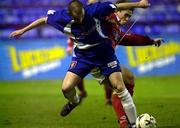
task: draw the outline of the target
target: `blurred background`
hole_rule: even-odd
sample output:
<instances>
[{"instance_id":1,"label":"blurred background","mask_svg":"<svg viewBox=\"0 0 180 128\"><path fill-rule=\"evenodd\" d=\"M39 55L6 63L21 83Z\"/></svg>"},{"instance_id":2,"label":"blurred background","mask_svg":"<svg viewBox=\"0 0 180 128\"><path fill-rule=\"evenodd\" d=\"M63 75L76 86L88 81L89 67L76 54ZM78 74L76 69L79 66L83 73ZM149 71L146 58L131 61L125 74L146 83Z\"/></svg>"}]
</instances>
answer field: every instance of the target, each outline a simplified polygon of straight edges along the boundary
<instances>
[{"instance_id":1,"label":"blurred background","mask_svg":"<svg viewBox=\"0 0 180 128\"><path fill-rule=\"evenodd\" d=\"M0 128L93 128L118 128L116 116L111 107L105 106L105 102L103 87L98 85L97 81L93 80L90 75L85 81L85 86L88 96L66 119L59 116L60 108L67 102L60 90L60 86L71 61L71 57L66 53L67 43L67 37L60 32L53 28L48 26L41 27L30 31L25 34L19 39L9 39L8 37L11 32L15 30L20 29L38 18L45 16L48 10L53 9L57 10L66 7L70 0L0 0ZM120 46L116 49L116 53L121 64L129 68L137 77L135 80L135 94L133 98L137 108L138 115L142 113L148 113L153 115L156 119L158 124L158 128L180 128L180 108L180 85L180 23L180 0L149 0L152 6L147 9L136 9L130 21L126 26L121 27L125 32L132 25L134 21L137 21L130 31L130 33L135 33L149 36L152 38L162 37L165 42L158 48L153 46L135 47L126 47ZM86 0L81 1L86 4Z\"/></svg>"},{"instance_id":2,"label":"blurred background","mask_svg":"<svg viewBox=\"0 0 180 128\"><path fill-rule=\"evenodd\" d=\"M8 39L8 35L14 30L22 28L38 18L45 16L48 10L53 9L57 10L60 8L64 8L70 0L0 0L0 56L0 80L11 80L34 79L52 79L63 78L71 60L71 57L66 54L67 37L52 27L47 26L32 30L27 33L20 39ZM119 47L116 52L121 64L125 65L133 71L137 76L152 75L161 75L180 74L180 69L179 67L180 59L180 0L150 0L151 6L149 9L136 9L130 23L124 27L125 32L135 19L139 21L132 27L130 32L149 36L153 38L161 37L164 38L165 42L161 47L157 48L149 46L147 47ZM86 4L86 0L81 1ZM111 1L115 3L115 0Z\"/></svg>"}]
</instances>

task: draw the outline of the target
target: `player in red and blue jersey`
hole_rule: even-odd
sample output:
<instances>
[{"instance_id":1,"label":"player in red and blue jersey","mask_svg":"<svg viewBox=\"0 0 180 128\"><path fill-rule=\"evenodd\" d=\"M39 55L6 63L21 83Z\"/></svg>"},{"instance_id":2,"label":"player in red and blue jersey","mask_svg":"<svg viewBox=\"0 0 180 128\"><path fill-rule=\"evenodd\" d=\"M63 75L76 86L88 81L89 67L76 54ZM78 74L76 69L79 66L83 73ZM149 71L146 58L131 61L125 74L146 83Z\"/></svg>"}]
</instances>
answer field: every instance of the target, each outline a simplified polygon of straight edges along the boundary
<instances>
[{"instance_id":1,"label":"player in red and blue jersey","mask_svg":"<svg viewBox=\"0 0 180 128\"><path fill-rule=\"evenodd\" d=\"M132 10L124 10L112 14L109 16L107 18L106 22L104 22L104 29L105 27L108 31L108 36L113 42L113 46L115 47L116 45L133 46L138 46L153 45L160 46L162 40L161 38L153 39L149 38L148 36L144 36L135 34L131 34L123 35L126 33L124 33L119 30L119 26L122 25L124 25L129 19L133 12ZM120 125L121 128L127 127L128 126L128 122L126 118L124 110L120 101L119 102L119 97L115 94L113 94L112 100L113 102L113 106L116 113L117 114ZM134 88L134 77L133 73L128 70L128 69L121 65L121 69L124 82L126 87L132 96L133 96ZM99 69L95 69L95 72L97 73L92 72L93 76L101 83L106 78L102 76L98 70ZM106 100L111 98L111 89L109 89L109 83L104 83L106 88L106 93L108 93L108 98L106 96ZM68 48L72 50L73 42L71 39ZM121 38L124 37L123 39Z\"/></svg>"},{"instance_id":2,"label":"player in red and blue jersey","mask_svg":"<svg viewBox=\"0 0 180 128\"><path fill-rule=\"evenodd\" d=\"M105 23L104 21L104 28L106 28L108 30L106 34L107 34L110 39L111 39L113 43L113 47L116 47L117 45L130 46L137 46L154 45L159 47L161 45L162 39L160 38L152 39L149 37L136 34L125 34L124 32L120 31L119 26L126 24L131 16L133 12L133 10L122 10L115 13L113 13L109 16L107 18ZM126 128L128 125L128 120L126 119L126 115L125 113L122 105L117 94L115 92L112 97L112 104L113 106L119 121L120 127L122 128ZM131 96L133 96L134 88L134 76L128 69L121 65L122 74L125 85L129 92L130 92ZM103 83L107 85L109 84L107 83Z\"/></svg>"},{"instance_id":3,"label":"player in red and blue jersey","mask_svg":"<svg viewBox=\"0 0 180 128\"><path fill-rule=\"evenodd\" d=\"M149 4L147 0L141 0L140 2L130 3L122 3L114 5L110 2L98 3L93 4L83 7L82 3L77 0L72 0L74 1L70 2L67 9L62 9L58 11L52 10L48 12L48 16L37 20L22 29L16 31L11 33L9 37L19 37L27 31L46 23L52 26L62 32L69 35L74 39L76 47L74 48L75 53L72 59L72 62L68 71L64 79L62 86L62 91L64 95L68 100L68 102L63 108L60 115L64 116L68 115L80 102L80 100L76 92L74 87L78 84L80 80L86 76L94 67L100 67L101 73L107 77L117 94L121 99L125 112L132 127L135 127L135 121L137 116L135 106L131 97L129 93L125 87L120 70L119 61L118 61L113 49L112 44L108 37L104 35L102 31L101 24L105 19L105 17L111 13L115 12L117 10L140 7L149 7Z\"/></svg>"},{"instance_id":4,"label":"player in red and blue jersey","mask_svg":"<svg viewBox=\"0 0 180 128\"><path fill-rule=\"evenodd\" d=\"M117 45L130 46L138 46L153 45L160 46L162 40L161 38L153 39L147 36L144 36L136 34L129 34L125 35L125 33L121 31L120 32L119 26L123 25L126 23L127 23L133 12L133 10L124 10L112 14L109 16L107 18L106 22L104 22L104 28L106 28L108 33L107 34L109 38L113 41L113 47L116 47ZM128 120L126 119L126 115L123 108L118 96L114 93L112 97L112 101L114 109L118 118L119 122L121 128L126 128L128 125ZM132 72L130 71L125 67L121 65L121 70L124 82L126 87L131 95L132 96L133 96L134 88L134 76ZM105 86L106 97L106 101L111 101L112 90L108 85L111 83L105 83L103 82L105 78L101 75L99 70L95 68L95 72L93 69L92 75L102 84L102 82ZM67 50L72 52L73 47L73 43L72 39L68 39L68 46ZM84 92L84 90L79 91L82 92ZM80 85L82 86L83 87L81 83ZM123 40L122 38L123 36Z\"/></svg>"},{"instance_id":5,"label":"player in red and blue jersey","mask_svg":"<svg viewBox=\"0 0 180 128\"><path fill-rule=\"evenodd\" d=\"M133 12L133 10L124 10L112 14L109 16L107 18L106 22L104 22L104 28L106 28L108 33L107 34L109 38L113 41L113 47L116 47L117 45L130 46L138 46L153 45L160 46L161 42L161 38L153 39L149 38L148 36L144 36L135 34L129 34L125 35L125 33L121 31L120 32L119 26L123 25L126 23L127 23ZM128 125L129 124L125 113L122 105L120 101L118 96L115 93L112 95L112 89L108 86L111 83L106 83L102 81L106 78L101 75L99 70L97 69L96 68L94 73L93 71L92 74L99 82L99 83L103 83L105 86L106 102L109 103L111 102L111 94L112 96L112 102L114 109L118 118L120 127L122 128L126 128ZM125 67L121 65L121 70L124 82L126 87L131 95L132 96L133 96L134 88L134 84L135 84L134 80L134 76L132 72L130 71ZM67 50L70 52L72 52L73 47L73 43L72 39L68 39L68 46ZM80 93L81 91L83 95L84 89L85 88L82 88L82 91L80 88ZM83 87L82 83L77 87ZM123 36L123 40L122 38Z\"/></svg>"}]
</instances>

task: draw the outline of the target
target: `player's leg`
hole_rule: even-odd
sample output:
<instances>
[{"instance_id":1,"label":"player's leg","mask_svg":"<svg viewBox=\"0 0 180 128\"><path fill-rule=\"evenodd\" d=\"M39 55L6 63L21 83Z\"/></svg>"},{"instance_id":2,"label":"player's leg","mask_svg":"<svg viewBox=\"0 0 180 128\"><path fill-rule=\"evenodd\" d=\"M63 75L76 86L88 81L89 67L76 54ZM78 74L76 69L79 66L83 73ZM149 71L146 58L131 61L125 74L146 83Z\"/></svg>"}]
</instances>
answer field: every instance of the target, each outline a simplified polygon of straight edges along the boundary
<instances>
[{"instance_id":1,"label":"player's leg","mask_svg":"<svg viewBox=\"0 0 180 128\"><path fill-rule=\"evenodd\" d=\"M80 98L77 94L75 89L75 85L76 87L82 79L83 78L92 70L92 67L89 65L80 61L76 58L73 58L73 60L63 81L62 87L62 91L63 93L65 98L68 99L68 103L62 108L61 112L61 116L65 116L69 114L80 102Z\"/></svg>"},{"instance_id":2,"label":"player's leg","mask_svg":"<svg viewBox=\"0 0 180 128\"><path fill-rule=\"evenodd\" d=\"M123 79L124 82L126 87L131 95L132 96L133 96L135 83L134 79L135 79L134 75L129 69L124 66L121 65L121 68Z\"/></svg>"},{"instance_id":3,"label":"player's leg","mask_svg":"<svg viewBox=\"0 0 180 128\"><path fill-rule=\"evenodd\" d=\"M112 95L112 105L115 112L117 116L119 123L119 124L121 128L125 128L127 127L129 123L128 124L128 119L126 118L126 114L122 105L121 101L119 99L118 95L114 92ZM123 80L127 89L131 95L131 96L133 95L134 83L134 77L133 73L126 68L127 67L121 66L122 76L123 76Z\"/></svg>"},{"instance_id":4,"label":"player's leg","mask_svg":"<svg viewBox=\"0 0 180 128\"><path fill-rule=\"evenodd\" d=\"M106 98L105 104L108 105L112 105L112 100L111 102L112 94L112 88L109 82L105 82L104 84L103 82L105 93L105 100Z\"/></svg>"},{"instance_id":5,"label":"player's leg","mask_svg":"<svg viewBox=\"0 0 180 128\"><path fill-rule=\"evenodd\" d=\"M104 86L105 92L105 103L108 105L112 104L111 103L112 89L110 84L104 75L102 75L100 69L98 67L94 68L91 72L91 74L95 80L96 79L99 83L99 84Z\"/></svg>"},{"instance_id":6,"label":"player's leg","mask_svg":"<svg viewBox=\"0 0 180 128\"><path fill-rule=\"evenodd\" d=\"M80 80L79 85L78 83L77 87L79 91L79 95L81 98L85 98L87 95L87 93L84 86L84 80L82 80L84 79Z\"/></svg>"},{"instance_id":7,"label":"player's leg","mask_svg":"<svg viewBox=\"0 0 180 128\"><path fill-rule=\"evenodd\" d=\"M114 92L113 91L112 98L112 105L117 117L120 128L127 128L129 125L128 118L127 120L126 114L123 107L120 99L118 95Z\"/></svg>"},{"instance_id":8,"label":"player's leg","mask_svg":"<svg viewBox=\"0 0 180 128\"><path fill-rule=\"evenodd\" d=\"M62 91L66 99L67 98L69 101L70 102L74 104L78 103L78 99L79 100L77 95L76 93L75 86L78 85L81 80L81 77L80 77L74 73L68 71L63 81L62 86Z\"/></svg>"},{"instance_id":9,"label":"player's leg","mask_svg":"<svg viewBox=\"0 0 180 128\"><path fill-rule=\"evenodd\" d=\"M135 126L136 117L137 117L136 113L136 109L131 96L127 89L126 88L124 83L123 80L121 72L115 72L111 74L110 73L109 79L114 89L114 90L118 97L120 97L122 105L124 109L129 121L132 126Z\"/></svg>"},{"instance_id":10,"label":"player's leg","mask_svg":"<svg viewBox=\"0 0 180 128\"><path fill-rule=\"evenodd\" d=\"M121 65L121 71L124 83L127 89L131 95L132 96L133 96L135 83L134 80L134 75L129 69L124 66ZM105 89L106 103L110 103L111 99L110 101L112 94L112 88L109 86L111 86L109 82L108 81L106 82L103 81L104 87ZM112 96L116 99L117 99L116 96Z\"/></svg>"},{"instance_id":11,"label":"player's leg","mask_svg":"<svg viewBox=\"0 0 180 128\"><path fill-rule=\"evenodd\" d=\"M120 128L127 128L129 125L128 118L127 120L126 114L123 107L120 99L116 93L114 91L113 94L111 92L112 96L112 100L111 98L112 103L111 101L114 110L117 117ZM112 91L112 86L107 78L105 80L104 78L102 84L105 86L109 86Z\"/></svg>"},{"instance_id":12,"label":"player's leg","mask_svg":"<svg viewBox=\"0 0 180 128\"><path fill-rule=\"evenodd\" d=\"M125 114L124 109L121 103L120 99L117 94L113 94L112 97L112 103L113 107L118 119L119 124L121 128L126 128L129 124ZM103 75L102 74L99 68L96 68L92 70L91 73L91 74L93 77L94 78L101 84L103 84L105 86L109 86L111 89L112 91L112 87L108 79Z\"/></svg>"},{"instance_id":13,"label":"player's leg","mask_svg":"<svg viewBox=\"0 0 180 128\"><path fill-rule=\"evenodd\" d=\"M81 80L81 79L82 78L77 75L71 72L67 72L67 73L63 81L62 87L62 91L64 95L64 96L68 101L68 102L63 108L61 111L61 116L65 116L69 114L73 108L74 108L80 103L80 99L76 92L75 88L76 84L77 86Z\"/></svg>"}]
</instances>

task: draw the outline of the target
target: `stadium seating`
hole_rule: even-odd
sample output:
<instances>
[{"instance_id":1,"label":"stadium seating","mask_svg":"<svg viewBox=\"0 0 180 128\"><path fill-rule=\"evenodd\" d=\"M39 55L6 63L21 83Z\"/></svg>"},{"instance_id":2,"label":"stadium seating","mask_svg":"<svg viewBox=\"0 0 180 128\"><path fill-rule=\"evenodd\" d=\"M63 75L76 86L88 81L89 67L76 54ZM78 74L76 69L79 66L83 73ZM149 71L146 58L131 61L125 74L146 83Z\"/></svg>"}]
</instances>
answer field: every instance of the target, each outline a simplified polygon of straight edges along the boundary
<instances>
[{"instance_id":1,"label":"stadium seating","mask_svg":"<svg viewBox=\"0 0 180 128\"><path fill-rule=\"evenodd\" d=\"M18 1L20 0L1 0L0 3L0 15L1 19L0 26L0 38L7 38L7 36L11 31L22 27L30 23L34 20L40 17L45 16L47 11L50 9L56 9L56 10L60 8L65 7L70 0L40 0L42 1L34 0L21 0L21 2ZM180 33L180 1L178 0L151 0L151 2L152 6L148 9L147 10L139 9L135 10L134 14L132 18L132 21L137 19L138 17L138 21L136 24L132 29L133 32L139 33L144 34L142 33L151 34L176 34ZM47 37L56 37L60 35L56 30L50 30L50 28L46 29L42 28L35 30L25 37L33 37L35 38L44 37L48 36L47 31L51 31L51 34ZM83 0L84 4L87 0ZM134 0L132 1L136 1L138 0ZM47 30L44 32L42 31Z\"/></svg>"}]
</instances>

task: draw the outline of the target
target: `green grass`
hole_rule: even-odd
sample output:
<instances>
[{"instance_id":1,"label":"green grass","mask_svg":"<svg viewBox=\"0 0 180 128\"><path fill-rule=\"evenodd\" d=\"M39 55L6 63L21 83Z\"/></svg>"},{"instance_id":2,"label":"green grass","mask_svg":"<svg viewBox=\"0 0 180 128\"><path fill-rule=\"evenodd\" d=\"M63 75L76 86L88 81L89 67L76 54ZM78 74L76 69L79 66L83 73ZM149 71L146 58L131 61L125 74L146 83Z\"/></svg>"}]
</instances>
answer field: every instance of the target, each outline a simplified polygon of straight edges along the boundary
<instances>
[{"instance_id":1,"label":"green grass","mask_svg":"<svg viewBox=\"0 0 180 128\"><path fill-rule=\"evenodd\" d=\"M111 106L105 106L104 99L104 94L103 87L99 86L95 80L85 80L86 88L88 93L88 97L84 100L80 106L73 110L71 114L64 118L59 116L59 112L61 108L66 102L60 90L61 80L49 80L45 81L32 81L0 82L0 128L118 128L118 126L115 114ZM153 77L137 78L136 83L134 99L137 109L139 114L146 112L153 115L157 120L159 128L180 128L180 89L180 76L173 76L169 77Z\"/></svg>"}]
</instances>

